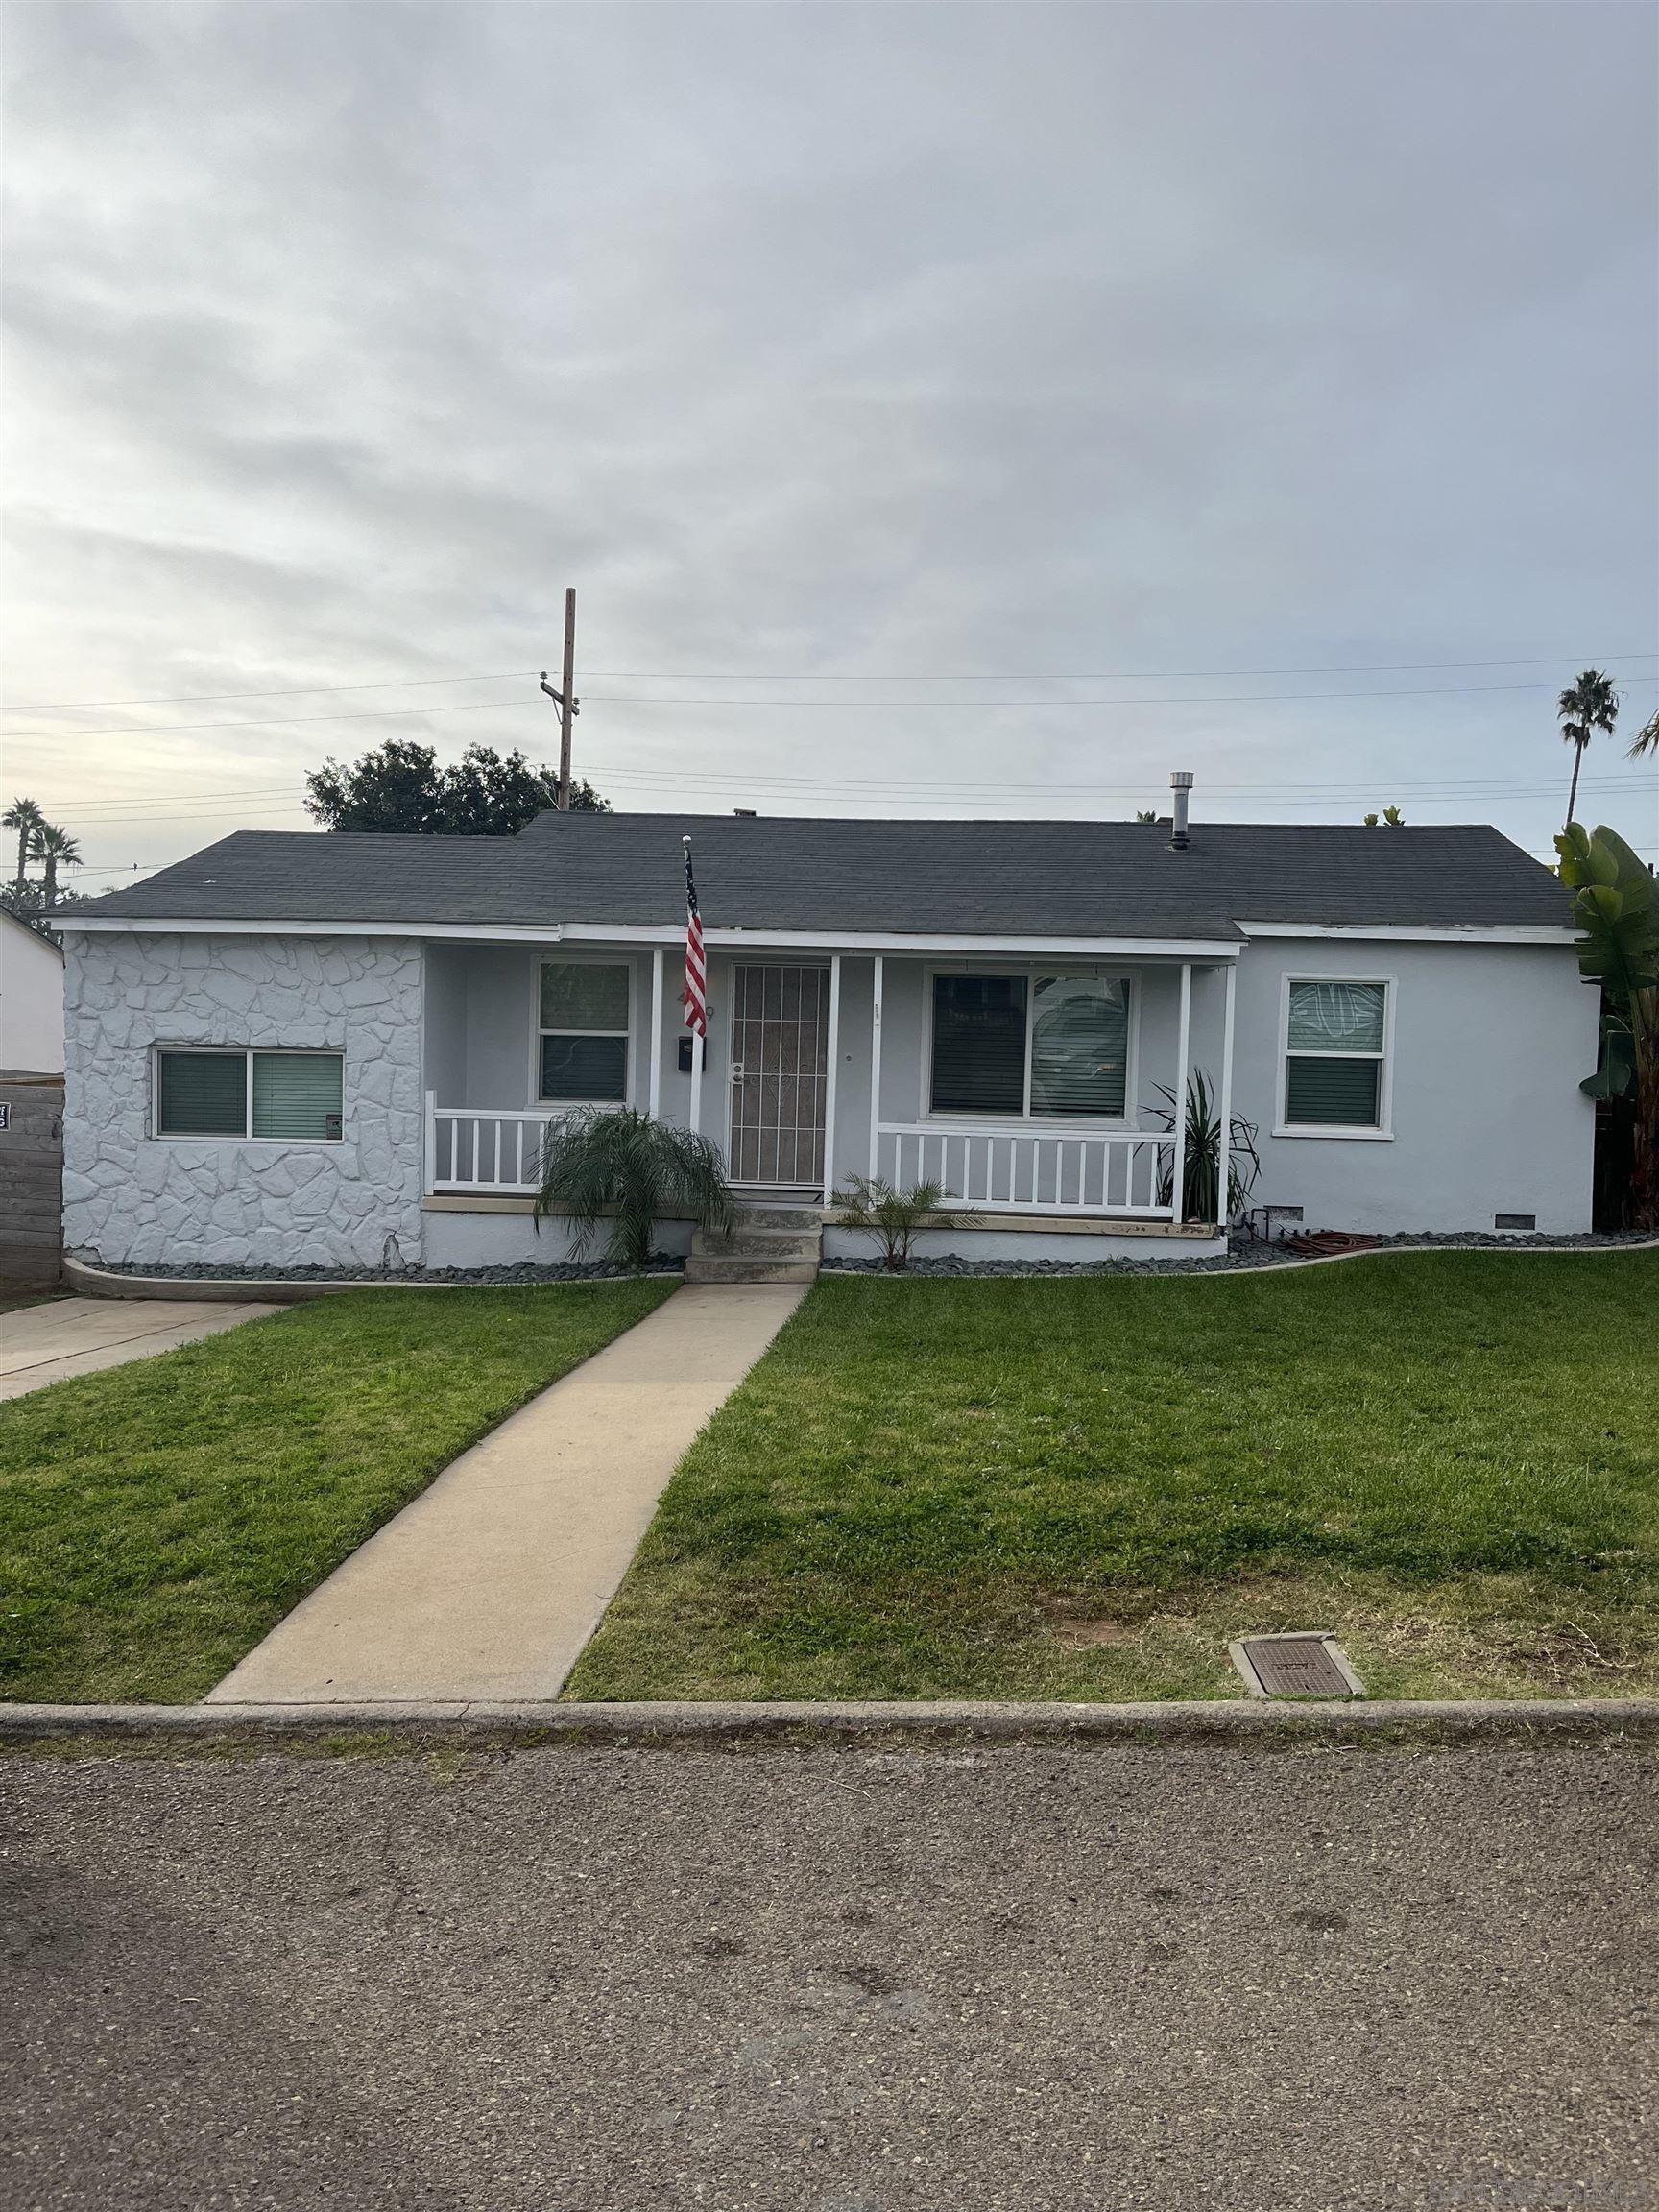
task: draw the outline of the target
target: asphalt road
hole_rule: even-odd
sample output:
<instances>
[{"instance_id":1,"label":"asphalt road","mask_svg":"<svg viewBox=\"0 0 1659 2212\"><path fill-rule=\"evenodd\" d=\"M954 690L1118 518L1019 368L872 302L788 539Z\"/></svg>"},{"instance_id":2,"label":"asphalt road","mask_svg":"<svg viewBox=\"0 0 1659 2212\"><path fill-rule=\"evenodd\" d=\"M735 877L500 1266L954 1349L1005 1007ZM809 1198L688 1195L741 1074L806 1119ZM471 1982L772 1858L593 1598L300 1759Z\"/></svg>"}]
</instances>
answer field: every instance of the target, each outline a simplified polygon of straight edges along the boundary
<instances>
[{"instance_id":1,"label":"asphalt road","mask_svg":"<svg viewBox=\"0 0 1659 2212\"><path fill-rule=\"evenodd\" d=\"M1284 1751L1106 1747L941 1753L574 1749L347 1759L1 1761L0 2200L13 2212L51 2207L489 2207L491 2212L772 2212L1093 2208L1503 2207L1509 2212L1632 2212L1659 2204L1659 1764L1651 1750Z\"/></svg>"}]
</instances>

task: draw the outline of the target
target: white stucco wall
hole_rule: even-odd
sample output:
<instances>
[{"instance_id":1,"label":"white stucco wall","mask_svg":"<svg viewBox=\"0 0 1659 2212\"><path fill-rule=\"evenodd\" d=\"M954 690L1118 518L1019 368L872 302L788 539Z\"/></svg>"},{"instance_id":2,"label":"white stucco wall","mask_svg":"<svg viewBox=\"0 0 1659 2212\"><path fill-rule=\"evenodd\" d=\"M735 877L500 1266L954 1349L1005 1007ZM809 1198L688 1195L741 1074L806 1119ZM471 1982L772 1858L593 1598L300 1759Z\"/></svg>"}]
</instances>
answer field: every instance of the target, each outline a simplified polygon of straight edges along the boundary
<instances>
[{"instance_id":1,"label":"white stucco wall","mask_svg":"<svg viewBox=\"0 0 1659 2212\"><path fill-rule=\"evenodd\" d=\"M1248 946L1238 968L1235 1111L1259 1125L1262 1169L1253 1202L1302 1206L1306 1227L1368 1232L1492 1231L1499 1212L1535 1214L1538 1232L1575 1233L1591 1227L1595 1117L1578 1084L1597 1065L1599 994L1582 983L1573 947L1262 939ZM1280 996L1286 976L1356 978L1389 982L1394 999L1389 1137L1274 1135L1280 1100Z\"/></svg>"},{"instance_id":2,"label":"white stucco wall","mask_svg":"<svg viewBox=\"0 0 1659 2212\"><path fill-rule=\"evenodd\" d=\"M397 939L73 933L67 937L64 1245L69 1254L106 1262L273 1265L418 1264L421 1257L422 1103L421 1099L422 959L419 943ZM153 1047L165 1045L334 1048L344 1052L343 1139L335 1143L163 1138L152 1136Z\"/></svg>"},{"instance_id":3,"label":"white stucco wall","mask_svg":"<svg viewBox=\"0 0 1659 2212\"><path fill-rule=\"evenodd\" d=\"M0 1070L17 1073L61 1074L64 1068L64 963L56 946L0 908Z\"/></svg>"}]
</instances>

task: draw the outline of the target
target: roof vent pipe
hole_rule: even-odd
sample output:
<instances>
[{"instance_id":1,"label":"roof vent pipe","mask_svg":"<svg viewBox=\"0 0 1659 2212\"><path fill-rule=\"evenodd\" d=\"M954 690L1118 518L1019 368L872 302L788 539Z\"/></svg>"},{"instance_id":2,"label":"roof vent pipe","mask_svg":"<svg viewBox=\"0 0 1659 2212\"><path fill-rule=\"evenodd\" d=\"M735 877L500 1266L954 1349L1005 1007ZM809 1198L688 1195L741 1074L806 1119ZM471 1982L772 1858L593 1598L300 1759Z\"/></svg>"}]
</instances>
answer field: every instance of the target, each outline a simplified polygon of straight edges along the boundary
<instances>
[{"instance_id":1,"label":"roof vent pipe","mask_svg":"<svg viewBox=\"0 0 1659 2212\"><path fill-rule=\"evenodd\" d=\"M1190 795L1194 779L1191 771L1176 771L1171 774L1170 781L1172 792L1172 820L1170 841L1170 850L1183 851L1189 848L1189 810Z\"/></svg>"}]
</instances>

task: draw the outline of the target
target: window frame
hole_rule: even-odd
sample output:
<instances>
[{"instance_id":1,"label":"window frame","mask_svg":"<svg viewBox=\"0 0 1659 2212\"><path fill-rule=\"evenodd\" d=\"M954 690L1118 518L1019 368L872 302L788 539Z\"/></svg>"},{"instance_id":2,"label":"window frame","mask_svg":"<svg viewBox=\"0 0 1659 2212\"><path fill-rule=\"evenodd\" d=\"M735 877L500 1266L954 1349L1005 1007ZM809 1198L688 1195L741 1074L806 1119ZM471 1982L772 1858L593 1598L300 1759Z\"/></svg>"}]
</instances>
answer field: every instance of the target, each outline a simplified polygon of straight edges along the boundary
<instances>
[{"instance_id":1,"label":"window frame","mask_svg":"<svg viewBox=\"0 0 1659 2212\"><path fill-rule=\"evenodd\" d=\"M1272 1134L1275 1139L1310 1139L1322 1141L1391 1142L1395 1017L1398 977L1374 971L1311 973L1300 970L1284 972L1281 978L1274 1124ZM1350 1049L1322 1051L1297 1047L1293 1057L1375 1061L1378 1065L1378 1121L1373 1125L1293 1122L1288 1118L1289 1061L1292 1056L1288 1034L1292 990L1299 984L1356 984L1381 988L1383 993L1382 1043L1380 1050Z\"/></svg>"},{"instance_id":2,"label":"window frame","mask_svg":"<svg viewBox=\"0 0 1659 2212\"><path fill-rule=\"evenodd\" d=\"M615 952L600 950L592 951L539 950L530 963L531 994L531 1019L529 1096L533 1107L563 1113L589 1107L614 1109L635 1104L636 1058L634 1030L637 1008L636 961L625 954L619 958ZM541 1028L541 971L548 965L621 968L627 975L628 1001L625 1026L618 1030L565 1030ZM542 1039L548 1036L622 1037L625 1048L624 1089L621 1098L563 1098L546 1096L542 1092Z\"/></svg>"},{"instance_id":3,"label":"window frame","mask_svg":"<svg viewBox=\"0 0 1659 2212\"><path fill-rule=\"evenodd\" d=\"M1139 1054L1142 992L1140 972L1098 961L1054 959L1046 961L937 961L924 966L920 1118L949 1128L1034 1126L1058 1133L1070 1131L1082 1135L1139 1128ZM1122 983L1128 995L1124 1109L1118 1117L1033 1113L1031 1106L1036 981L1060 976ZM1022 978L1027 986L1022 1109L996 1113L935 1108L931 1103L936 977Z\"/></svg>"},{"instance_id":4,"label":"window frame","mask_svg":"<svg viewBox=\"0 0 1659 2212\"><path fill-rule=\"evenodd\" d=\"M236 1143L276 1147L338 1145L346 1142L346 1054L343 1046L239 1046L230 1044L177 1043L156 1042L150 1046L150 1140L180 1143ZM253 1134L253 1060L262 1056L331 1058L339 1062L341 1076L340 1135L333 1137L264 1137ZM244 1126L242 1132L188 1132L164 1129L161 1125L161 1062L163 1055L187 1054L225 1058L240 1054L244 1060Z\"/></svg>"}]
</instances>

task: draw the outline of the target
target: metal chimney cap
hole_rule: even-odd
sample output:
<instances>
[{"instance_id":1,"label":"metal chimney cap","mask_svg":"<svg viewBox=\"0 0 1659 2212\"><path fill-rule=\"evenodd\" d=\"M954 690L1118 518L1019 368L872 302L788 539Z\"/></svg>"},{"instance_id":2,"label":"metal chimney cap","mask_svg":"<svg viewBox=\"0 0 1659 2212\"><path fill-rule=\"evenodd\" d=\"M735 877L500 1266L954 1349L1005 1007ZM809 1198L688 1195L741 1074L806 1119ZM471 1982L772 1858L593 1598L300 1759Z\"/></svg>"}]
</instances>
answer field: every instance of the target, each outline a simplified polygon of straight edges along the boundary
<instances>
[{"instance_id":1,"label":"metal chimney cap","mask_svg":"<svg viewBox=\"0 0 1659 2212\"><path fill-rule=\"evenodd\" d=\"M1172 771L1170 777L1171 788L1179 790L1190 790L1194 784L1194 771Z\"/></svg>"}]
</instances>

